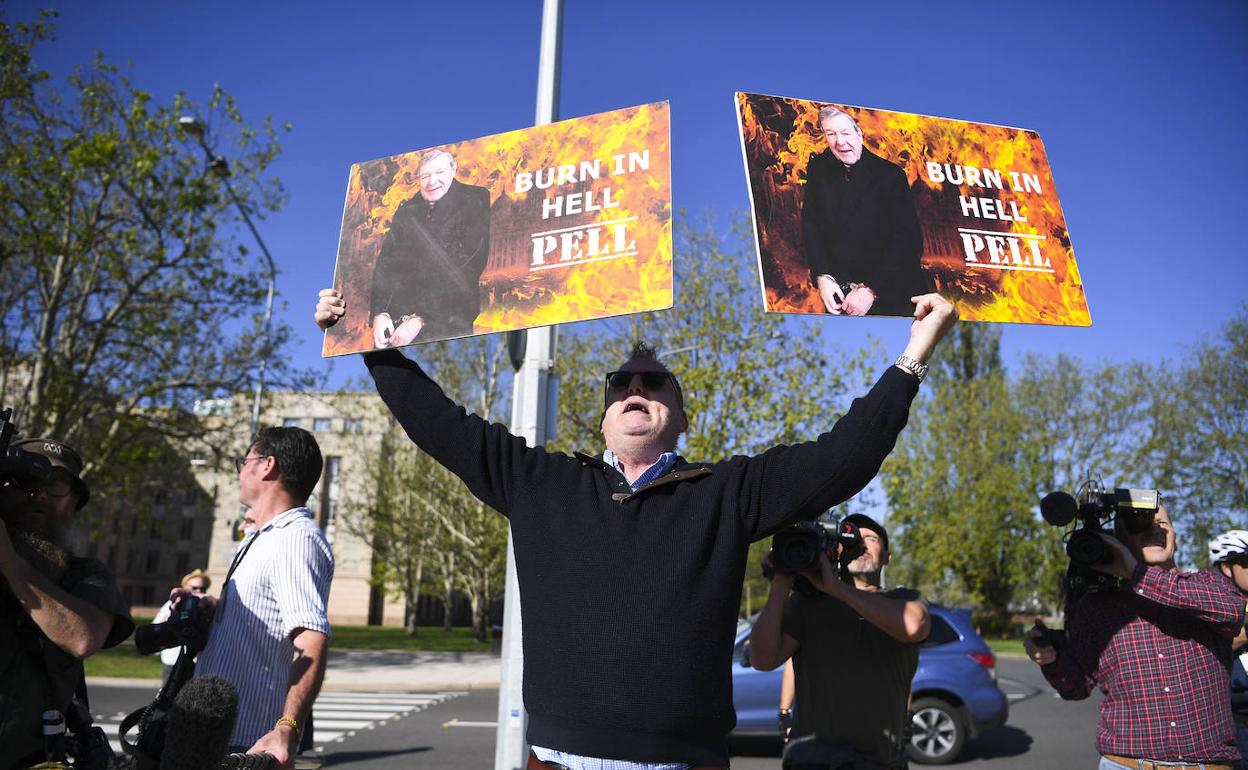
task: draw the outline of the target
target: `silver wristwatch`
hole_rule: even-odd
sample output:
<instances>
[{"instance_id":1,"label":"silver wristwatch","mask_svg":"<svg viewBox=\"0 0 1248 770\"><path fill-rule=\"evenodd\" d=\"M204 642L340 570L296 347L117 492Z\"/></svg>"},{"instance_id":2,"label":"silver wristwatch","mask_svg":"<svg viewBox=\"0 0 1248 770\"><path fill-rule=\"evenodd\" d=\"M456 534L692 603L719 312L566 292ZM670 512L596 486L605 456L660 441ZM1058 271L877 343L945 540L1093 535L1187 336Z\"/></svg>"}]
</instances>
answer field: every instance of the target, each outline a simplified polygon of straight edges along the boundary
<instances>
[{"instance_id":1,"label":"silver wristwatch","mask_svg":"<svg viewBox=\"0 0 1248 770\"><path fill-rule=\"evenodd\" d=\"M894 365L914 375L920 383L925 379L929 366L903 354L898 357L894 363Z\"/></svg>"}]
</instances>

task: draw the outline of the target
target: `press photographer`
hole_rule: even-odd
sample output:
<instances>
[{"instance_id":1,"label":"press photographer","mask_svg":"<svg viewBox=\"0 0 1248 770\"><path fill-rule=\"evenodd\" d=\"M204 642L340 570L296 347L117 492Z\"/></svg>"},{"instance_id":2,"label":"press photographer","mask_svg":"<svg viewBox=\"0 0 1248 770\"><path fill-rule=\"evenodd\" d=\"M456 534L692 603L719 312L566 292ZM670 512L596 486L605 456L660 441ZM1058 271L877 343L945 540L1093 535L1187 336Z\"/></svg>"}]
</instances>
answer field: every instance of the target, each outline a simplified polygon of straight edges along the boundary
<instances>
[{"instance_id":1,"label":"press photographer","mask_svg":"<svg viewBox=\"0 0 1248 770\"><path fill-rule=\"evenodd\" d=\"M849 768L856 770L881 770L904 767L909 687L918 664L919 644L927 637L930 627L929 610L917 591L903 588L882 591L881 573L890 558L887 533L882 526L866 515L854 514L827 530L820 541L824 549L814 552L818 570L795 575L794 568L809 567L801 558L804 546L794 543L793 537L776 535L772 552L764 561L764 571L773 580L769 598L751 633L750 664L761 670L772 670L793 658L796 689L794 726L783 756L786 770ZM790 594L798 579L810 585L807 591Z\"/></svg>"},{"instance_id":2,"label":"press photographer","mask_svg":"<svg viewBox=\"0 0 1248 770\"><path fill-rule=\"evenodd\" d=\"M9 444L12 428L7 410L0 418L0 557L0 769L20 768L46 761L64 761L67 753L77 755L80 768L87 754L101 757L100 733L90 727L88 711L74 701L86 698L82 659L125 640L134 628L128 607L107 567L97 560L75 556L68 548L69 536L91 493L80 477L83 463L75 449L53 439L30 439ZM64 734L67 714L75 736ZM105 741L102 752L111 754Z\"/></svg>"},{"instance_id":3,"label":"press photographer","mask_svg":"<svg viewBox=\"0 0 1248 770\"><path fill-rule=\"evenodd\" d=\"M1232 640L1244 621L1244 600L1228 577L1217 571L1182 572L1175 566L1176 537L1170 518L1155 491L1120 489L1108 494L1092 482L1080 493L1077 513L1081 525L1070 534L1068 552L1074 562L1067 576L1068 604L1065 635L1038 626L1023 636L1026 651L1061 697L1070 700L1084 699L1097 684L1104 694L1097 731L1101 770L1135 770L1157 766L1227 770L1240 758L1227 699ZM1057 492L1041 504L1049 523L1069 522L1073 497ZM1113 579L1109 581L1080 580L1084 572Z\"/></svg>"}]
</instances>

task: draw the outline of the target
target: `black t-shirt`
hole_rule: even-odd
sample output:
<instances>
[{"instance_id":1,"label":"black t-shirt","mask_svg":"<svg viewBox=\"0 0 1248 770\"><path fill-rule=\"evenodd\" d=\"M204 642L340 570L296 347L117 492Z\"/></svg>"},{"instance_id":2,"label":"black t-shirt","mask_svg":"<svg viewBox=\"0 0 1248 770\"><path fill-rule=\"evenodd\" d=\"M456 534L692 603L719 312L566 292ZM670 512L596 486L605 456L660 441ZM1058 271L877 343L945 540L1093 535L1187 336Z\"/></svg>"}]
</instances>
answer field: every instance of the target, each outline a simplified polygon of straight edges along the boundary
<instances>
[{"instance_id":1,"label":"black t-shirt","mask_svg":"<svg viewBox=\"0 0 1248 770\"><path fill-rule=\"evenodd\" d=\"M793 658L796 690L794 737L813 735L823 743L852 745L862 756L885 765L897 760L903 739L911 682L918 665L919 643L900 643L843 603L821 592L810 596L794 594L786 607L782 630L801 644ZM899 587L882 594L903 601L921 600L919 591Z\"/></svg>"},{"instance_id":2,"label":"black t-shirt","mask_svg":"<svg viewBox=\"0 0 1248 770\"><path fill-rule=\"evenodd\" d=\"M83 673L82 662L47 639L18 603L6 583L0 578L0 770L7 770L27 764L28 757L42 753L41 711L54 706L64 712ZM72 557L65 575L57 584L73 595L113 615L113 624L104 646L111 647L126 639L135 628L128 607L111 573L103 563L93 559ZM34 664L42 660L42 671Z\"/></svg>"}]
</instances>

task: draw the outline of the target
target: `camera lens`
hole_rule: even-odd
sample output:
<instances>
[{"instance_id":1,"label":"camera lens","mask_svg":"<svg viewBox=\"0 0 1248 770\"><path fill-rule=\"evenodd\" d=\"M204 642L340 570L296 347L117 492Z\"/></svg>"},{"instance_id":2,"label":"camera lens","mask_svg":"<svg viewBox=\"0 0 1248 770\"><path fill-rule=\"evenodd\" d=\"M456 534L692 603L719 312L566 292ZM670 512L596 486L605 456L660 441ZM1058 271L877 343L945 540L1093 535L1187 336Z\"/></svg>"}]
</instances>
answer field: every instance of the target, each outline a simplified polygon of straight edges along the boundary
<instances>
[{"instance_id":1,"label":"camera lens","mask_svg":"<svg viewBox=\"0 0 1248 770\"><path fill-rule=\"evenodd\" d=\"M1107 547L1096 530L1082 529L1073 534L1067 544L1066 550L1072 561L1083 566L1107 563L1111 561Z\"/></svg>"}]
</instances>

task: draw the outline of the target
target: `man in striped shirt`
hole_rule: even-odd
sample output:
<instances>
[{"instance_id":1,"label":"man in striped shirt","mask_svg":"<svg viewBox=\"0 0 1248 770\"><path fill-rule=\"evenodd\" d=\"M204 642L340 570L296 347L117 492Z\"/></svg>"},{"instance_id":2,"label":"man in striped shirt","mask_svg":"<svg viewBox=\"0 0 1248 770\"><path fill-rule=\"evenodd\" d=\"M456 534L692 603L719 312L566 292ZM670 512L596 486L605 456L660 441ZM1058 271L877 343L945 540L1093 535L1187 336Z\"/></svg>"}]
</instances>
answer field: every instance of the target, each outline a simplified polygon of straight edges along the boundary
<instances>
[{"instance_id":1,"label":"man in striped shirt","mask_svg":"<svg viewBox=\"0 0 1248 770\"><path fill-rule=\"evenodd\" d=\"M290 768L300 736L324 677L330 629L325 609L335 563L328 542L304 505L321 475L322 457L313 435L298 427L272 427L261 430L245 457L237 459L241 500L256 526L236 554L218 600L207 645L196 664L196 675L217 674L232 683L239 692L239 714L229 743L252 753L270 752L282 768Z\"/></svg>"}]
</instances>

